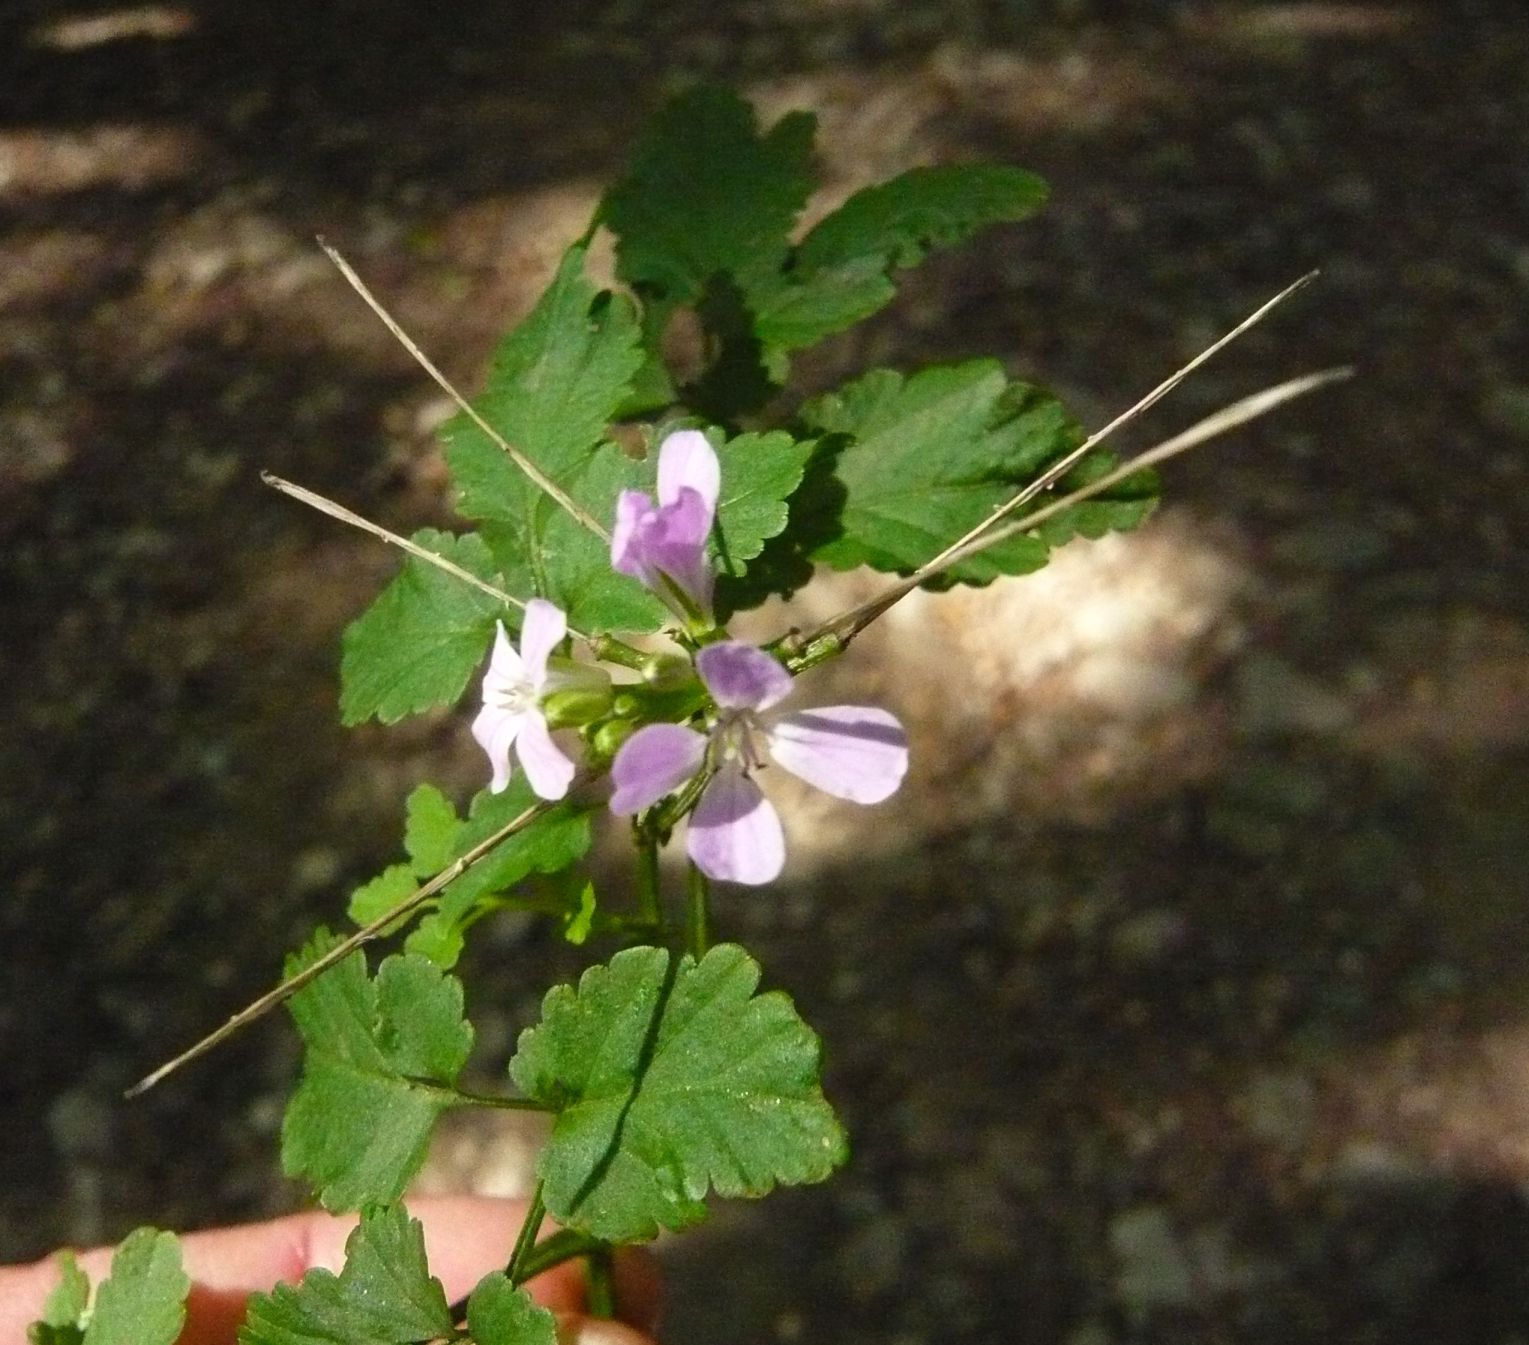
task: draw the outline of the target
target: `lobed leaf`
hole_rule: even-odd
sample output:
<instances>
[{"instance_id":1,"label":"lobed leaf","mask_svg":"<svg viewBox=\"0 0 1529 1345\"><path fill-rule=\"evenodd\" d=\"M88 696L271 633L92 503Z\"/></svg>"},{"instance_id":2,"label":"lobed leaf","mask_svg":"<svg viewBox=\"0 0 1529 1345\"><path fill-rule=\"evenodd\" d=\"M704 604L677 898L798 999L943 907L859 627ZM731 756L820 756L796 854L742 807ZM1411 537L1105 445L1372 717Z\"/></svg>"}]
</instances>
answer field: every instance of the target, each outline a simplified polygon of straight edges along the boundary
<instances>
[{"instance_id":1,"label":"lobed leaf","mask_svg":"<svg viewBox=\"0 0 1529 1345\"><path fill-rule=\"evenodd\" d=\"M958 244L986 226L1025 219L1045 202L1048 188L1038 176L1014 167L989 164L961 164L917 168L856 193L809 232L776 282L757 288L754 299L759 335L767 346L787 350L808 346L875 313L896 297L891 272L917 265L933 247Z\"/></svg>"},{"instance_id":2,"label":"lobed leaf","mask_svg":"<svg viewBox=\"0 0 1529 1345\"><path fill-rule=\"evenodd\" d=\"M463 949L467 927L480 916L485 904L534 873L553 874L576 862L588 851L593 837L589 811L565 800L536 818L531 824L503 841L482 860L445 888L405 945L409 952L425 957L444 970L454 966ZM498 795L482 790L473 800L468 819L460 822L452 840L451 860L472 849L538 801L521 773Z\"/></svg>"},{"instance_id":3,"label":"lobed leaf","mask_svg":"<svg viewBox=\"0 0 1529 1345\"><path fill-rule=\"evenodd\" d=\"M483 658L497 619L509 616L501 602L457 578L411 556L400 573L344 632L341 668L341 714L343 723L355 726L372 716L387 724L414 713L456 703ZM482 539L469 533L460 537L425 528L412 539L488 582L497 581L493 560Z\"/></svg>"},{"instance_id":4,"label":"lobed leaf","mask_svg":"<svg viewBox=\"0 0 1529 1345\"><path fill-rule=\"evenodd\" d=\"M190 1281L183 1268L179 1244L172 1234L142 1227L129 1234L115 1250L107 1278L100 1284L91 1308L89 1280L70 1253L60 1255L61 1280L45 1302L42 1318L28 1328L30 1345L174 1345L183 1326Z\"/></svg>"},{"instance_id":5,"label":"lobed leaf","mask_svg":"<svg viewBox=\"0 0 1529 1345\"><path fill-rule=\"evenodd\" d=\"M529 316L502 341L476 409L489 423L595 519L608 527L619 490L638 483L642 467L604 439L607 424L626 400L644 358L635 315L627 299L597 290L584 274L584 246L569 249L553 281ZM634 581L611 571L608 544L574 519L521 472L504 451L466 417L459 414L443 430L462 514L476 521L511 592L544 596L564 609L572 626L588 633L656 629L664 618L664 608Z\"/></svg>"},{"instance_id":6,"label":"lobed leaf","mask_svg":"<svg viewBox=\"0 0 1529 1345\"><path fill-rule=\"evenodd\" d=\"M764 549L765 543L785 530L789 517L787 502L800 484L817 444L812 440L799 440L782 430L765 433L743 433L716 446L721 467L722 489L718 501L714 548L720 574L737 574Z\"/></svg>"},{"instance_id":7,"label":"lobed leaf","mask_svg":"<svg viewBox=\"0 0 1529 1345\"><path fill-rule=\"evenodd\" d=\"M28 1336L29 1345L78 1345L83 1335L81 1323L87 1314L90 1294L89 1278L80 1267L72 1252L63 1251L55 1258L60 1272L60 1281L50 1292L44 1304L41 1318L29 1327Z\"/></svg>"},{"instance_id":8,"label":"lobed leaf","mask_svg":"<svg viewBox=\"0 0 1529 1345\"><path fill-rule=\"evenodd\" d=\"M820 510L834 509L833 519L807 519L802 526L822 537L812 556L839 569L863 565L906 574L991 515L992 511L1082 440L1081 432L1054 397L1009 380L995 360L977 360L957 365L937 366L907 377L880 369L803 407L803 417L813 429L843 437L828 448L836 497L824 496ZM1153 482L1145 481L1065 514L1039 536L1017 535L945 573L941 582L987 583L999 575L1029 573L1045 564L1050 544L1078 531L1133 527L1152 506ZM1089 456L1067 483L1112 461L1103 454ZM805 500L800 507L809 515L815 504Z\"/></svg>"},{"instance_id":9,"label":"lobed leaf","mask_svg":"<svg viewBox=\"0 0 1529 1345\"><path fill-rule=\"evenodd\" d=\"M504 1274L495 1272L483 1277L474 1290L467 1304L467 1326L473 1345L557 1345L556 1319L548 1309L538 1306L524 1289L516 1288Z\"/></svg>"},{"instance_id":10,"label":"lobed leaf","mask_svg":"<svg viewBox=\"0 0 1529 1345\"><path fill-rule=\"evenodd\" d=\"M397 1199L424 1159L429 1136L439 1115L459 1102L452 1089L472 1047L473 1032L464 1018L462 985L422 957L401 955L384 960L375 979L368 977L364 954L357 951L293 996L288 1004L306 1046L302 1081L287 1108L282 1131L282 1161L285 1174L309 1179L326 1209L344 1210ZM302 951L287 960L286 975L291 976L323 955L338 940L321 929Z\"/></svg>"},{"instance_id":11,"label":"lobed leaf","mask_svg":"<svg viewBox=\"0 0 1529 1345\"><path fill-rule=\"evenodd\" d=\"M749 278L776 273L788 255L787 235L812 190L811 157L816 118L806 113L791 113L762 135L751 106L730 90L702 85L671 100L652 119L637 146L628 173L605 193L599 217L617 236L617 273L644 297L651 320L659 324L675 305L697 303L709 281L719 273L737 277L747 291Z\"/></svg>"},{"instance_id":12,"label":"lobed leaf","mask_svg":"<svg viewBox=\"0 0 1529 1345\"><path fill-rule=\"evenodd\" d=\"M673 963L666 949L634 947L584 974L577 987L555 987L544 1000L542 1023L523 1033L509 1073L525 1094L557 1106L560 1112L538 1166L548 1208L564 1225L610 1241L634 1241L699 1221L709 1189L726 1196L761 1196L778 1185L820 1181L846 1157L845 1138L820 1088L820 1043L780 992L755 995L760 968L740 947L720 944L697 963L688 955Z\"/></svg>"},{"instance_id":13,"label":"lobed leaf","mask_svg":"<svg viewBox=\"0 0 1529 1345\"><path fill-rule=\"evenodd\" d=\"M402 1206L394 1205L366 1211L347 1241L345 1265L338 1276L323 1268L308 1271L298 1285L280 1284L271 1293L252 1295L245 1321L238 1334L239 1345L406 1345L454 1338L454 1326L442 1284L428 1273L422 1224L410 1218Z\"/></svg>"}]
</instances>

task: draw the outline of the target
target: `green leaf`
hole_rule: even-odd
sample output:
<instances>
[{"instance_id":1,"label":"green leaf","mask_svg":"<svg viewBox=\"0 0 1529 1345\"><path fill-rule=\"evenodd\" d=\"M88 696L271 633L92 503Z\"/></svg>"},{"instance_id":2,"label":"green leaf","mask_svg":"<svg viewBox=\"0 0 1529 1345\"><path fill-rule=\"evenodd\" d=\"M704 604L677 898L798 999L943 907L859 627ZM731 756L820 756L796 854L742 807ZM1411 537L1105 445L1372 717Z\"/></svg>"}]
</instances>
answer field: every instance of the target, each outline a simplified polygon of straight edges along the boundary
<instances>
[{"instance_id":1,"label":"green leaf","mask_svg":"<svg viewBox=\"0 0 1529 1345\"><path fill-rule=\"evenodd\" d=\"M762 1196L776 1185L820 1181L847 1156L844 1136L819 1086L820 1044L783 993L754 994L761 971L740 947L721 944L696 963L688 954L673 967L667 950L635 947L586 972L577 987L555 987L544 1000L542 1024L523 1033L509 1072L525 1093L560 1108L553 1134L538 1163L548 1209L566 1226L612 1241L639 1240L701 1220L708 1189L726 1196Z\"/></svg>"},{"instance_id":2,"label":"green leaf","mask_svg":"<svg viewBox=\"0 0 1529 1345\"><path fill-rule=\"evenodd\" d=\"M454 1326L442 1284L428 1272L422 1225L397 1205L366 1212L346 1243L346 1263L338 1276L325 1269L309 1270L298 1285L279 1284L271 1293L252 1295L238 1345L410 1345L453 1338Z\"/></svg>"},{"instance_id":3,"label":"green leaf","mask_svg":"<svg viewBox=\"0 0 1529 1345\"><path fill-rule=\"evenodd\" d=\"M56 1258L61 1277L60 1282L50 1293L45 1303L41 1324L58 1327L78 1325L89 1304L90 1285L88 1277L80 1267L73 1253L63 1250Z\"/></svg>"},{"instance_id":4,"label":"green leaf","mask_svg":"<svg viewBox=\"0 0 1529 1345\"><path fill-rule=\"evenodd\" d=\"M586 880L577 889L577 905L570 908L564 919L563 936L569 944L579 946L586 942L592 932L597 908L597 900L593 883Z\"/></svg>"},{"instance_id":5,"label":"green leaf","mask_svg":"<svg viewBox=\"0 0 1529 1345\"><path fill-rule=\"evenodd\" d=\"M570 248L553 281L529 316L501 342L477 411L513 445L602 525L609 527L618 491L636 483L642 468L604 438L606 425L630 395L633 380L644 360L636 318L627 299L597 290L584 274L584 247ZM510 592L545 596L565 610L573 627L593 634L615 629L652 630L662 623L665 609L634 581L611 571L608 544L579 523L523 474L503 450L466 417L459 414L443 430L462 514L483 524L482 532Z\"/></svg>"},{"instance_id":6,"label":"green leaf","mask_svg":"<svg viewBox=\"0 0 1529 1345\"><path fill-rule=\"evenodd\" d=\"M719 573L736 575L744 569L744 563L760 555L767 541L781 533L788 521L787 502L800 484L816 446L815 440L798 440L783 431L763 433L745 433L723 442L716 448L721 466L721 492L718 502L714 547Z\"/></svg>"},{"instance_id":7,"label":"green leaf","mask_svg":"<svg viewBox=\"0 0 1529 1345\"><path fill-rule=\"evenodd\" d=\"M359 926L367 925L398 905L419 888L412 868L407 864L396 864L352 892L346 913ZM404 915L386 929L383 935L391 935L403 927L412 916Z\"/></svg>"},{"instance_id":8,"label":"green leaf","mask_svg":"<svg viewBox=\"0 0 1529 1345\"><path fill-rule=\"evenodd\" d=\"M761 136L752 107L730 90L703 85L673 99L654 116L636 148L629 172L606 192L599 214L617 236L617 273L643 295L651 324L658 326L675 305L695 303L712 277L720 273L737 277L747 291L751 277L776 273L787 256L789 231L812 190L811 158L815 119L808 113L791 113Z\"/></svg>"},{"instance_id":9,"label":"green leaf","mask_svg":"<svg viewBox=\"0 0 1529 1345\"><path fill-rule=\"evenodd\" d=\"M83 1338L82 1322L87 1313L90 1293L89 1280L70 1251L62 1251L55 1259L61 1278L45 1301L41 1318L28 1327L28 1345L79 1345Z\"/></svg>"},{"instance_id":10,"label":"green leaf","mask_svg":"<svg viewBox=\"0 0 1529 1345\"><path fill-rule=\"evenodd\" d=\"M401 954L384 960L375 979L368 978L364 955L357 951L293 996L288 1003L306 1047L303 1077L284 1117L282 1159L286 1175L308 1178L326 1209L344 1210L397 1199L424 1159L430 1133L440 1114L460 1102L452 1090L472 1047L473 1031L464 1018L462 985L423 958ZM302 952L288 959L285 975L291 976L312 963L338 941L321 929Z\"/></svg>"},{"instance_id":11,"label":"green leaf","mask_svg":"<svg viewBox=\"0 0 1529 1345\"><path fill-rule=\"evenodd\" d=\"M963 164L915 168L889 181L861 190L813 228L795 251L790 267L772 284L758 288L753 296L760 338L768 346L789 350L808 346L867 317L886 305L896 295L890 272L917 265L932 247L957 244L988 225L1025 218L1046 201L1045 182L1031 173L1007 165Z\"/></svg>"},{"instance_id":12,"label":"green leaf","mask_svg":"<svg viewBox=\"0 0 1529 1345\"><path fill-rule=\"evenodd\" d=\"M807 404L802 413L809 426L846 438L833 448L832 477L840 493L818 507L837 511L830 527L808 517L803 526L828 539L814 549L814 558L841 569L862 565L907 574L982 521L1046 467L1081 442L1081 431L1054 398L1026 385L1009 382L996 361L978 360L958 365L933 367L909 377L887 370L875 370L840 391ZM1049 543L1076 532L1134 527L1151 507L1152 482L1145 478L1076 513L1069 511L1039 537L1017 535L946 573L941 582L985 583L1002 574L1021 574L1041 567L1047 559ZM1082 473L1097 472L1098 464L1085 460ZM1077 471L1061 484L1064 489L1079 477Z\"/></svg>"},{"instance_id":13,"label":"green leaf","mask_svg":"<svg viewBox=\"0 0 1529 1345\"><path fill-rule=\"evenodd\" d=\"M474 1289L467 1306L467 1326L472 1341L477 1345L556 1345L557 1335L555 1319L550 1311L535 1304L526 1291L515 1287L503 1273L493 1272L483 1278Z\"/></svg>"},{"instance_id":14,"label":"green leaf","mask_svg":"<svg viewBox=\"0 0 1529 1345\"><path fill-rule=\"evenodd\" d=\"M457 845L463 826L454 806L442 791L425 782L411 792L406 804L405 846L415 874L422 879L429 878L447 866L459 853Z\"/></svg>"},{"instance_id":15,"label":"green leaf","mask_svg":"<svg viewBox=\"0 0 1529 1345\"><path fill-rule=\"evenodd\" d=\"M78 1338L85 1345L174 1345L183 1326L190 1281L183 1269L179 1244L172 1234L142 1227L129 1234L115 1250L109 1275L100 1285L82 1335L73 1336L65 1323L49 1319L62 1317L69 1308L76 1308L75 1323L81 1322L81 1300L88 1286L78 1268L66 1269L64 1282L50 1297L45 1314L46 1330L62 1329L64 1334L36 1334L32 1339L52 1343Z\"/></svg>"},{"instance_id":16,"label":"green leaf","mask_svg":"<svg viewBox=\"0 0 1529 1345\"><path fill-rule=\"evenodd\" d=\"M411 556L398 575L343 635L341 710L343 723L354 726L373 716L386 724L437 706L455 704L484 656L497 619L508 615L502 603L459 579ZM488 582L497 581L491 556L482 539L469 533L459 537L425 528L412 540Z\"/></svg>"},{"instance_id":17,"label":"green leaf","mask_svg":"<svg viewBox=\"0 0 1529 1345\"><path fill-rule=\"evenodd\" d=\"M405 943L409 952L425 957L444 969L453 966L461 954L466 929L493 899L534 873L557 873L585 855L593 839L589 811L564 800L535 819L531 824L505 840L442 892L432 910ZM522 773L499 795L482 790L473 801L468 819L460 825L452 849L451 859L464 855L538 801Z\"/></svg>"}]
</instances>

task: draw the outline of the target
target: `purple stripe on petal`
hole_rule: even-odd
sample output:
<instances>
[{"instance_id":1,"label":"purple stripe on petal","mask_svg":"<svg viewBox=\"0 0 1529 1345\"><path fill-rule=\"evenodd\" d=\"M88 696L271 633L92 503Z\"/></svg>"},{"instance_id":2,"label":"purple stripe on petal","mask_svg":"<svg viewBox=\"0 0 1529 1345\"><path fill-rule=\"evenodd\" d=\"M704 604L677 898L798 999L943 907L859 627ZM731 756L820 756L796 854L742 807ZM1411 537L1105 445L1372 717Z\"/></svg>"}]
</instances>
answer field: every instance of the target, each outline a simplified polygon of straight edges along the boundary
<instances>
[{"instance_id":1,"label":"purple stripe on petal","mask_svg":"<svg viewBox=\"0 0 1529 1345\"><path fill-rule=\"evenodd\" d=\"M723 769L710 781L688 823L687 852L702 872L712 879L755 885L768 883L778 876L784 864L784 837L778 814L754 782L734 767Z\"/></svg>"},{"instance_id":2,"label":"purple stripe on petal","mask_svg":"<svg viewBox=\"0 0 1529 1345\"><path fill-rule=\"evenodd\" d=\"M683 726L674 724L652 724L639 729L617 751L610 772L614 788L610 803L611 811L617 815L632 815L645 809L676 789L697 773L704 759L707 743L705 736Z\"/></svg>"},{"instance_id":3,"label":"purple stripe on petal","mask_svg":"<svg viewBox=\"0 0 1529 1345\"><path fill-rule=\"evenodd\" d=\"M541 799L552 801L565 797L575 772L574 763L550 736L545 719L540 713L528 712L525 716L516 742L515 749L533 792Z\"/></svg>"},{"instance_id":4,"label":"purple stripe on petal","mask_svg":"<svg viewBox=\"0 0 1529 1345\"><path fill-rule=\"evenodd\" d=\"M753 646L735 640L706 646L696 656L696 666L705 685L718 705L726 709L764 710L777 703L789 693L792 687L792 678L785 668L770 655Z\"/></svg>"},{"instance_id":5,"label":"purple stripe on petal","mask_svg":"<svg viewBox=\"0 0 1529 1345\"><path fill-rule=\"evenodd\" d=\"M862 804L880 803L897 790L908 768L907 736L899 721L887 711L875 707L831 706L785 715L768 727L770 754L780 766L819 789L840 798Z\"/></svg>"}]
</instances>

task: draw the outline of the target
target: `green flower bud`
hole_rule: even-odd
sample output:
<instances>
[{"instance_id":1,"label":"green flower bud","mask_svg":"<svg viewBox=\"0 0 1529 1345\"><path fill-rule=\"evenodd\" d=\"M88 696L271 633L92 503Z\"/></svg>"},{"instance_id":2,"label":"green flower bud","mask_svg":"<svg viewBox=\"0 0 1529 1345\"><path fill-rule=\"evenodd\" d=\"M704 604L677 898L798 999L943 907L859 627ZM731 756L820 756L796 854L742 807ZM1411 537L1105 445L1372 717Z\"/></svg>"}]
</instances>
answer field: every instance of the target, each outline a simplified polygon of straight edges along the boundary
<instances>
[{"instance_id":1,"label":"green flower bud","mask_svg":"<svg viewBox=\"0 0 1529 1345\"><path fill-rule=\"evenodd\" d=\"M692 661L683 655L674 653L656 653L644 660L641 671L644 681L656 690L663 691L677 690L697 681Z\"/></svg>"},{"instance_id":2,"label":"green flower bud","mask_svg":"<svg viewBox=\"0 0 1529 1345\"><path fill-rule=\"evenodd\" d=\"M611 758L634 730L636 726L630 719L618 719L608 721L595 730L591 745L596 755L602 758Z\"/></svg>"},{"instance_id":3,"label":"green flower bud","mask_svg":"<svg viewBox=\"0 0 1529 1345\"><path fill-rule=\"evenodd\" d=\"M609 676L600 667L560 657L549 659L546 688L541 701L541 708L550 728L581 727L592 723L609 713L612 705L613 691Z\"/></svg>"}]
</instances>

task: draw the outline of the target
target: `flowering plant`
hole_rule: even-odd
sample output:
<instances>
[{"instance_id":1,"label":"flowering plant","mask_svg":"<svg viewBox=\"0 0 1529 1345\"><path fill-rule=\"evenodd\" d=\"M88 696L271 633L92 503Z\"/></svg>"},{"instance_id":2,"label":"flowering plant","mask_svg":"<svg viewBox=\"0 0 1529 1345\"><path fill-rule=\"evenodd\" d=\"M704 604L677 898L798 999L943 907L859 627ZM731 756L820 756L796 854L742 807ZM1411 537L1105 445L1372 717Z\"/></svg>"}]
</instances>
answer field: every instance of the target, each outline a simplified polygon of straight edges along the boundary
<instances>
[{"instance_id":1,"label":"flowering plant","mask_svg":"<svg viewBox=\"0 0 1529 1345\"><path fill-rule=\"evenodd\" d=\"M1255 396L1124 466L1098 444L1127 416L1087 437L1055 399L984 358L901 373L880 368L804 403L788 395L791 355L874 314L895 298L895 276L937 246L1031 214L1046 192L1030 173L992 165L919 168L856 194L792 241L810 192L811 117L795 113L762 133L749 106L722 90L696 89L662 111L531 313L503 339L483 395L467 402L415 351L462 411L443 430L459 510L476 530L397 537L300 487L267 478L285 491L405 549L404 569L344 635L340 705L347 724L455 706L475 683L485 784L465 815L428 783L409 796L403 860L351 895L352 933L317 932L273 991L138 1086L140 1091L279 1002L289 1003L307 1054L282 1130L282 1164L332 1210L362 1210L343 1275L318 1272L252 1301L241 1342L477 1340L483 1345L553 1345L554 1322L523 1293L524 1282L563 1260L585 1256L598 1283L611 1248L702 1220L708 1194L743 1198L825 1178L847 1157L846 1139L820 1086L820 1042L783 993L756 994L762 969L741 946L712 938L711 883L769 884L785 864L785 831L759 780L768 762L855 806L883 802L918 765L898 718L880 706L811 706L811 673L914 587L980 584L1037 570L1058 544L1140 524L1157 498L1152 464L1326 380L1319 374ZM529 1215L508 1266L453 1306L428 1271L419 1228L399 1204L443 1112L466 1106L521 1107L551 1117ZM457 1083L474 1042L455 965L478 923L503 908L549 910L520 892L532 875L578 874L601 818L628 819L636 863L635 899L562 882L550 913L570 942L610 950L573 985L553 988L506 1066L515 1091L486 1097ZM867 567L890 576L876 598L812 630L786 630L760 647L728 634L734 614L803 585L816 566ZM158 1306L113 1345L159 1342L185 1288L172 1239L147 1233L119 1255L122 1293ZM705 331L703 367L682 374L667 359L666 333L682 309ZM71 1278L40 1340L86 1331L86 1292ZM598 226L615 236L618 289L599 289L587 273L589 238ZM674 899L660 855L684 827L684 900ZM370 968L363 946L401 936L403 948Z\"/></svg>"}]
</instances>

